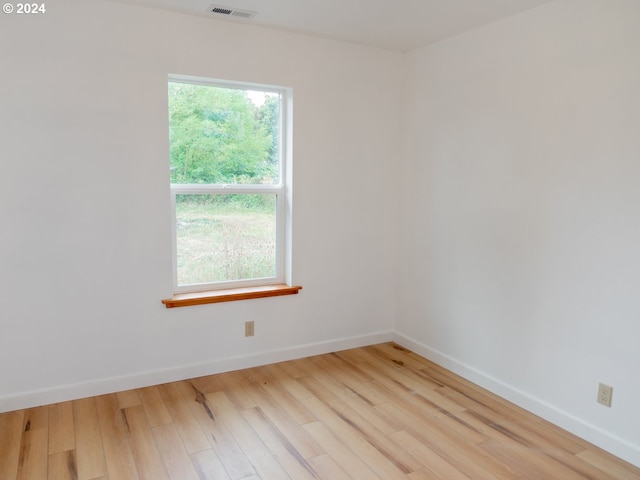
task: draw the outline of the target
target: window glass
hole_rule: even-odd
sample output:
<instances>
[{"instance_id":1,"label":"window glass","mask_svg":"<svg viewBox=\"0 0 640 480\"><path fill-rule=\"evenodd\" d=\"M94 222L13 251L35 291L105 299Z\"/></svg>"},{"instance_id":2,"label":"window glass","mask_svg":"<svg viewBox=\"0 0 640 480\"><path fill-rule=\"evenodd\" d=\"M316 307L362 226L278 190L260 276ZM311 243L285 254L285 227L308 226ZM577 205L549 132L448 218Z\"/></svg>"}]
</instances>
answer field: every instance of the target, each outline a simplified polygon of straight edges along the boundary
<instances>
[{"instance_id":1,"label":"window glass","mask_svg":"<svg viewBox=\"0 0 640 480\"><path fill-rule=\"evenodd\" d=\"M175 82L169 82L169 114L171 183L178 184L278 184L280 180L280 143L279 139L280 121L280 94L272 92L249 90Z\"/></svg>"},{"instance_id":2,"label":"window glass","mask_svg":"<svg viewBox=\"0 0 640 480\"><path fill-rule=\"evenodd\" d=\"M287 96L287 90L276 87L266 87L176 76L168 81L170 185L174 209L174 286L177 292L280 283L285 281L286 244L287 204L286 193L291 185L284 186L283 137Z\"/></svg>"},{"instance_id":3,"label":"window glass","mask_svg":"<svg viewBox=\"0 0 640 480\"><path fill-rule=\"evenodd\" d=\"M179 285L199 284L234 280L267 278L276 276L276 194L238 194L222 195L178 194L176 198L177 272Z\"/></svg>"}]
</instances>

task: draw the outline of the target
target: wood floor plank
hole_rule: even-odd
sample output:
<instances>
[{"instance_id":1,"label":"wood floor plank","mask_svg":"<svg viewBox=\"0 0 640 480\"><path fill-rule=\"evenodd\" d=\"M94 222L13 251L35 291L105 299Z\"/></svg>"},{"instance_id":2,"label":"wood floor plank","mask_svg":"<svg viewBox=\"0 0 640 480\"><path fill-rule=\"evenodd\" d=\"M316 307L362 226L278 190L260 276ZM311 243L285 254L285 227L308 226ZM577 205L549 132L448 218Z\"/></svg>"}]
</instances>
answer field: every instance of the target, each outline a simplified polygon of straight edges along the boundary
<instances>
[{"instance_id":1,"label":"wood floor plank","mask_svg":"<svg viewBox=\"0 0 640 480\"><path fill-rule=\"evenodd\" d=\"M120 409L124 409L135 406L141 405L141 403L137 390L128 390L120 392L117 392L118 403Z\"/></svg>"},{"instance_id":2,"label":"wood floor plank","mask_svg":"<svg viewBox=\"0 0 640 480\"><path fill-rule=\"evenodd\" d=\"M77 471L76 454L75 450L68 450L52 454L48 456L48 479L63 480L77 480Z\"/></svg>"},{"instance_id":3,"label":"wood floor plank","mask_svg":"<svg viewBox=\"0 0 640 480\"><path fill-rule=\"evenodd\" d=\"M238 409L252 408L256 406L253 400L246 390L246 381L241 378L240 372L229 372L215 376L217 380L220 388L215 391L224 391L232 402L237 405ZM213 391L209 391L208 393L213 393Z\"/></svg>"},{"instance_id":4,"label":"wood floor plank","mask_svg":"<svg viewBox=\"0 0 640 480\"><path fill-rule=\"evenodd\" d=\"M221 373L221 374L199 377L194 379L190 379L189 382L193 387L204 394L211 393L224 390L224 388L221 384L220 379L228 375L228 373Z\"/></svg>"},{"instance_id":5,"label":"wood floor plank","mask_svg":"<svg viewBox=\"0 0 640 480\"><path fill-rule=\"evenodd\" d=\"M388 419L380 415L374 408L375 405L379 405L387 402L381 402L373 404L361 395L354 395L341 397L342 402L357 412L376 428L386 435L399 431L398 427L389 422Z\"/></svg>"},{"instance_id":6,"label":"wood floor plank","mask_svg":"<svg viewBox=\"0 0 640 480\"><path fill-rule=\"evenodd\" d=\"M409 452L416 457L420 459L424 466L420 471L412 472L408 475L412 480L418 478L446 480L468 480L470 477L464 474L443 458L408 433L403 431L392 434L392 438L400 445L405 445Z\"/></svg>"},{"instance_id":7,"label":"wood floor plank","mask_svg":"<svg viewBox=\"0 0 640 480\"><path fill-rule=\"evenodd\" d=\"M16 477L18 470L20 450L23 428L24 410L0 414L0 478L4 478L10 480Z\"/></svg>"},{"instance_id":8,"label":"wood floor plank","mask_svg":"<svg viewBox=\"0 0 640 480\"><path fill-rule=\"evenodd\" d=\"M351 480L382 480L384 477L379 476L364 462L337 437L320 421L316 421L309 424L304 425L304 428L327 453L331 458L348 476Z\"/></svg>"},{"instance_id":9,"label":"wood floor plank","mask_svg":"<svg viewBox=\"0 0 640 480\"><path fill-rule=\"evenodd\" d=\"M156 440L149 424L147 416L142 405L135 405L122 410L128 427L132 455L140 480L168 480L169 476L163 462L163 457L158 447Z\"/></svg>"},{"instance_id":10,"label":"wood floor plank","mask_svg":"<svg viewBox=\"0 0 640 480\"><path fill-rule=\"evenodd\" d=\"M27 409L24 411L23 426L23 431L28 431L43 428L48 428L49 424L49 406L42 406Z\"/></svg>"},{"instance_id":11,"label":"wood floor plank","mask_svg":"<svg viewBox=\"0 0 640 480\"><path fill-rule=\"evenodd\" d=\"M96 405L104 449L105 459L108 474L111 479L118 479L137 480L139 479L133 455L129 438L129 429L124 412L119 408L118 397L114 394L95 397Z\"/></svg>"},{"instance_id":12,"label":"wood floor plank","mask_svg":"<svg viewBox=\"0 0 640 480\"><path fill-rule=\"evenodd\" d=\"M201 480L231 480L222 463L213 450L213 449L201 451L190 455L195 468Z\"/></svg>"},{"instance_id":13,"label":"wood floor plank","mask_svg":"<svg viewBox=\"0 0 640 480\"><path fill-rule=\"evenodd\" d=\"M308 376L312 376L338 397L358 396L367 403L373 405L383 403L390 400L373 386L374 378L367 369L363 368L363 364L353 365L348 369L345 367L350 363L339 355L340 353L331 355L324 361L316 358L313 363L321 369L310 371Z\"/></svg>"},{"instance_id":14,"label":"wood floor plank","mask_svg":"<svg viewBox=\"0 0 640 480\"><path fill-rule=\"evenodd\" d=\"M387 372L391 373L395 371L394 375L399 374L405 378L404 382L409 388L416 389L434 389L440 386L437 382L433 382L421 373L419 366L425 369L425 365L406 361L406 358L402 357L398 351L394 350L390 353L380 349L383 345L375 345L363 348L364 353L363 358L363 363L382 369Z\"/></svg>"},{"instance_id":15,"label":"wood floor plank","mask_svg":"<svg viewBox=\"0 0 640 480\"><path fill-rule=\"evenodd\" d=\"M485 432L493 439L504 445L516 444L523 447L529 452L544 453L545 458L555 461L552 465L558 463L586 478L594 480L609 480L609 476L603 472L583 461L572 453L570 449L565 449L562 443L555 440L550 441L543 437L537 435L529 429L532 424L536 426L537 422L523 423L503 422L495 423L479 416L472 412L466 412L458 415L464 418L469 422Z\"/></svg>"},{"instance_id":16,"label":"wood floor plank","mask_svg":"<svg viewBox=\"0 0 640 480\"><path fill-rule=\"evenodd\" d=\"M459 471L472 478L491 480L495 478L497 472L502 476L498 478L515 479L522 475L490 455L476 443L469 441L458 433L445 431L434 421L421 415L417 411L400 408L395 404L385 404L374 407L380 412L402 424L403 430L409 433L421 443L436 453ZM461 451L465 451L464 455L457 455Z\"/></svg>"},{"instance_id":17,"label":"wood floor plank","mask_svg":"<svg viewBox=\"0 0 640 480\"><path fill-rule=\"evenodd\" d=\"M259 383L252 383L248 390L256 405L264 414L280 431L287 432L288 438L304 458L308 458L320 455L326 453L295 420L289 414L267 390L263 389ZM301 407L305 408L303 403Z\"/></svg>"},{"instance_id":18,"label":"wood floor plank","mask_svg":"<svg viewBox=\"0 0 640 480\"><path fill-rule=\"evenodd\" d=\"M518 423L526 423L530 425L537 423L543 423L539 418L532 415L527 417L522 416L518 413L512 415L511 405L507 402L503 400L499 403L496 399L480 394L476 394L471 390L465 390L465 386L459 387L462 391L455 390L450 386L445 386L436 390L438 394L445 396L465 408L465 411L471 411L495 423L506 422L515 424ZM586 447L576 443L574 448L576 452L581 451Z\"/></svg>"},{"instance_id":19,"label":"wood floor plank","mask_svg":"<svg viewBox=\"0 0 640 480\"><path fill-rule=\"evenodd\" d=\"M267 365L266 367L271 373L280 387L284 388L289 394L297 400L299 400L310 397L311 393L306 390L297 380L297 377L301 376L294 377L284 368L282 363Z\"/></svg>"},{"instance_id":20,"label":"wood floor plank","mask_svg":"<svg viewBox=\"0 0 640 480\"><path fill-rule=\"evenodd\" d=\"M426 469L414 472L408 475L409 480L468 480L469 477L463 476L465 477L450 476L444 477L437 475L435 475L433 471Z\"/></svg>"},{"instance_id":21,"label":"wood floor plank","mask_svg":"<svg viewBox=\"0 0 640 480\"><path fill-rule=\"evenodd\" d=\"M306 358L302 358L300 359L292 360L279 363L283 370L284 370L294 379L308 374L306 366L308 359Z\"/></svg>"},{"instance_id":22,"label":"wood floor plank","mask_svg":"<svg viewBox=\"0 0 640 480\"><path fill-rule=\"evenodd\" d=\"M104 457L104 449L97 411L95 398L87 398L73 401L73 417L75 430L77 463L79 480L90 480L107 474L107 469Z\"/></svg>"},{"instance_id":23,"label":"wood floor plank","mask_svg":"<svg viewBox=\"0 0 640 480\"><path fill-rule=\"evenodd\" d=\"M331 372L337 380L344 384L349 386L364 383L368 383L373 379L365 372L352 363L345 360L336 353L315 357L313 362L323 370Z\"/></svg>"},{"instance_id":24,"label":"wood floor plank","mask_svg":"<svg viewBox=\"0 0 640 480\"><path fill-rule=\"evenodd\" d=\"M365 351L372 353L384 361L389 360L396 365L416 371L428 367L432 364L422 357L414 355L408 350L394 343L390 342L389 343L385 343L368 346Z\"/></svg>"},{"instance_id":25,"label":"wood floor plank","mask_svg":"<svg viewBox=\"0 0 640 480\"><path fill-rule=\"evenodd\" d=\"M527 451L521 455L526 458L531 451L537 454L544 452L545 458L551 461L552 469L558 463L585 478L596 480L607 480L609 475L584 462L574 455L575 442L567 442L565 437L557 434L550 439L550 435L538 435L535 431L540 431L541 423L534 419L529 422L509 422L497 419L488 419L474 411L468 411L457 415L503 445L518 445L524 447ZM551 431L556 430L547 424L546 428Z\"/></svg>"},{"instance_id":26,"label":"wood floor plank","mask_svg":"<svg viewBox=\"0 0 640 480\"><path fill-rule=\"evenodd\" d=\"M301 424L309 423L316 420L314 416L299 402L297 398L290 393L283 385L284 382L282 374L279 370L271 366L265 366L261 370L266 373L266 378L263 378L256 382L263 389L269 394L277 404L291 416L296 423ZM294 388L299 391L305 389L299 383L292 379L289 383L290 388ZM292 387L295 382L298 388Z\"/></svg>"},{"instance_id":27,"label":"wood floor plank","mask_svg":"<svg viewBox=\"0 0 640 480\"><path fill-rule=\"evenodd\" d=\"M52 454L75 449L75 434L74 430L72 402L63 402L49 406L49 454Z\"/></svg>"},{"instance_id":28,"label":"wood floor plank","mask_svg":"<svg viewBox=\"0 0 640 480\"><path fill-rule=\"evenodd\" d=\"M398 445L386 436L396 430L392 428L385 428L386 433L375 426L381 423L388 425L381 417L373 423L361 414L363 410L357 411L343 401L351 397L336 397L312 378L302 379L298 381L304 381L309 391L314 392L314 398L321 402L336 416L351 428L354 434L358 435L394 464L400 471L407 473L421 469L424 465L409 453L405 448Z\"/></svg>"},{"instance_id":29,"label":"wood floor plank","mask_svg":"<svg viewBox=\"0 0 640 480\"><path fill-rule=\"evenodd\" d=\"M539 421L513 422L509 422L503 418L498 420L500 423L519 424L527 425L527 434L543 438L552 443L559 445L564 449L575 455L588 449L593 448L593 445L575 436L555 425L545 420Z\"/></svg>"},{"instance_id":30,"label":"wood floor plank","mask_svg":"<svg viewBox=\"0 0 640 480\"><path fill-rule=\"evenodd\" d=\"M383 385L393 392L396 392L403 396L407 392L411 394L414 398L419 399L423 406L428 407L434 410L445 410L451 413L457 413L465 410L464 406L452 400L437 393L435 390L440 385L430 382L426 376L419 376L404 367L392 366L374 358L371 363L361 364L360 368L371 375L377 384Z\"/></svg>"},{"instance_id":31,"label":"wood floor plank","mask_svg":"<svg viewBox=\"0 0 640 480\"><path fill-rule=\"evenodd\" d=\"M21 449L17 477L20 480L24 480L45 479L47 475L48 461L48 432L46 428L39 428L23 432Z\"/></svg>"},{"instance_id":32,"label":"wood floor plank","mask_svg":"<svg viewBox=\"0 0 640 480\"><path fill-rule=\"evenodd\" d=\"M176 383L172 383L159 386L160 392L165 405L177 429L186 450L190 454L200 451L210 449L211 445L196 419L187 404L187 400L183 397Z\"/></svg>"},{"instance_id":33,"label":"wood floor plank","mask_svg":"<svg viewBox=\"0 0 640 480\"><path fill-rule=\"evenodd\" d=\"M386 433L378 429L376 425L370 422L369 419L363 416L356 410L351 408L340 399L337 399L329 405L330 410L347 423L364 439L374 447L379 452L396 466L400 470L405 473L409 473L420 469L425 465L415 457L403 446L399 445L391 440Z\"/></svg>"},{"instance_id":34,"label":"wood floor plank","mask_svg":"<svg viewBox=\"0 0 640 480\"><path fill-rule=\"evenodd\" d=\"M291 478L295 480L304 480L317 478L317 475L310 464L287 437L286 433L278 429L266 416L258 406L254 408L244 409L241 413L245 419L267 447L271 453L278 461Z\"/></svg>"},{"instance_id":35,"label":"wood floor plank","mask_svg":"<svg viewBox=\"0 0 640 480\"><path fill-rule=\"evenodd\" d=\"M590 446L589 448L577 454L577 457L586 462L587 462L613 478L620 480L636 480L640 479L640 469L622 460L615 458L594 446Z\"/></svg>"},{"instance_id":36,"label":"wood floor plank","mask_svg":"<svg viewBox=\"0 0 640 480\"><path fill-rule=\"evenodd\" d=\"M151 427L172 423L172 419L164 403L158 386L152 386L136 390L142 404L147 415L149 423Z\"/></svg>"},{"instance_id":37,"label":"wood floor plank","mask_svg":"<svg viewBox=\"0 0 640 480\"><path fill-rule=\"evenodd\" d=\"M541 422L540 418L516 406L470 382L438 366L434 366L422 371L427 377L456 392L461 395L454 400L465 408L477 411L483 407L488 415L490 411L500 412L501 417L515 422L520 421L531 421L535 419Z\"/></svg>"},{"instance_id":38,"label":"wood floor plank","mask_svg":"<svg viewBox=\"0 0 640 480\"><path fill-rule=\"evenodd\" d=\"M331 392L338 397L348 395L353 395L353 390L350 386L335 378L331 373L324 370L312 356L307 363L307 374L303 377L312 377L315 379Z\"/></svg>"},{"instance_id":39,"label":"wood floor plank","mask_svg":"<svg viewBox=\"0 0 640 480\"><path fill-rule=\"evenodd\" d=\"M408 388L399 382L394 381L394 377L389 377L390 373L374 373L375 368L368 365L363 365L362 368L367 369L371 369L373 374L378 377L371 383L371 387L377 392L389 400L381 404L400 402L408 406L411 405L420 412L425 415L431 415L437 413L441 407L427 399L418 392Z\"/></svg>"},{"instance_id":40,"label":"wood floor plank","mask_svg":"<svg viewBox=\"0 0 640 480\"><path fill-rule=\"evenodd\" d=\"M353 348L355 349L342 350L338 352L335 352L335 354L346 360L355 366L357 366L362 363L368 363L371 359L371 354L366 352L364 348Z\"/></svg>"},{"instance_id":41,"label":"wood floor plank","mask_svg":"<svg viewBox=\"0 0 640 480\"><path fill-rule=\"evenodd\" d=\"M470 421L468 421L468 412L465 411L455 414L446 411L434 413L432 417L437 420L437 424L442 427L442 429L452 432L456 432L472 443L480 443L491 437L486 430L480 428Z\"/></svg>"},{"instance_id":42,"label":"wood floor plank","mask_svg":"<svg viewBox=\"0 0 640 480\"><path fill-rule=\"evenodd\" d=\"M326 405L318 399L314 397L303 401L317 417L320 422L336 437L341 439L344 444L361 460L368 465L374 467L376 473L386 480L406 480L406 473L409 473L409 469L403 464L399 462L391 456L383 449L372 443L370 439L365 438L361 433L350 424L348 419L344 419L337 415Z\"/></svg>"},{"instance_id":43,"label":"wood floor plank","mask_svg":"<svg viewBox=\"0 0 640 480\"><path fill-rule=\"evenodd\" d=\"M317 474L320 479L327 480L352 480L335 462L328 454L317 456L307 460Z\"/></svg>"},{"instance_id":44,"label":"wood floor plank","mask_svg":"<svg viewBox=\"0 0 640 480\"><path fill-rule=\"evenodd\" d=\"M524 446L513 443L502 442L492 439L485 442L481 445L491 456L496 458L516 471L527 478L560 478L564 480L583 480L590 477L586 477L569 466L562 463L547 455L542 452L531 450Z\"/></svg>"},{"instance_id":45,"label":"wood floor plank","mask_svg":"<svg viewBox=\"0 0 640 480\"><path fill-rule=\"evenodd\" d=\"M176 429L175 425L171 424L156 426L152 429L161 458L171 480L199 480L199 477ZM151 480L159 477L150 477Z\"/></svg>"},{"instance_id":46,"label":"wood floor plank","mask_svg":"<svg viewBox=\"0 0 640 480\"><path fill-rule=\"evenodd\" d=\"M383 394L376 386L374 382L367 382L354 385L351 387L353 391L353 396L357 397L367 404L371 406L378 405L378 404L387 403L390 399Z\"/></svg>"},{"instance_id":47,"label":"wood floor plank","mask_svg":"<svg viewBox=\"0 0 640 480\"><path fill-rule=\"evenodd\" d=\"M253 466L258 476L263 479L283 480L291 478L290 477L260 437L256 433L253 429L229 399L224 392L216 392L205 395L217 413L218 421L223 423L231 433L233 437Z\"/></svg>"},{"instance_id":48,"label":"wood floor plank","mask_svg":"<svg viewBox=\"0 0 640 480\"><path fill-rule=\"evenodd\" d=\"M232 480L239 480L256 474L255 470L250 462L225 425L219 423L216 418L216 414L204 394L198 390L189 382L178 382L177 384L184 398L188 400L188 405L212 446L214 451Z\"/></svg>"}]
</instances>

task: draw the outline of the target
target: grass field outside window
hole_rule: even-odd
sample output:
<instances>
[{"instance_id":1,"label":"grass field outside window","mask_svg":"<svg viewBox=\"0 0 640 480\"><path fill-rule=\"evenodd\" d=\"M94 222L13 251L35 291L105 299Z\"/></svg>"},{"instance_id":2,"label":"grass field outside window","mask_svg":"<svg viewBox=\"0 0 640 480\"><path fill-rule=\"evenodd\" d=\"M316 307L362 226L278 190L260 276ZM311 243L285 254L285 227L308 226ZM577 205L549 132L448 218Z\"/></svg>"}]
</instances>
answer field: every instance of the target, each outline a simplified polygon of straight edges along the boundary
<instances>
[{"instance_id":1,"label":"grass field outside window","mask_svg":"<svg viewBox=\"0 0 640 480\"><path fill-rule=\"evenodd\" d=\"M276 273L276 203L274 194L249 195L177 195L176 202L177 271L179 284L183 285L213 283L227 281L273 277Z\"/></svg>"}]
</instances>

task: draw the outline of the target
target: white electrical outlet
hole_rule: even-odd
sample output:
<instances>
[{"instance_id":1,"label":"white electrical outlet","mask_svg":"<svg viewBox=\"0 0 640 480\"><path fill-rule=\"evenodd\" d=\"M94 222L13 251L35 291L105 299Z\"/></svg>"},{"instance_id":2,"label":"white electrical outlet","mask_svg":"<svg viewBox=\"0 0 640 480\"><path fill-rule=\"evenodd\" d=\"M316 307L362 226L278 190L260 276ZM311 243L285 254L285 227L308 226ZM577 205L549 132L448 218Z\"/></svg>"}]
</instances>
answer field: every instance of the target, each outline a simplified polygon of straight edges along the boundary
<instances>
[{"instance_id":1,"label":"white electrical outlet","mask_svg":"<svg viewBox=\"0 0 640 480\"><path fill-rule=\"evenodd\" d=\"M613 387L600 383L599 384L598 395L597 399L598 403L599 403L608 407L611 407Z\"/></svg>"}]
</instances>

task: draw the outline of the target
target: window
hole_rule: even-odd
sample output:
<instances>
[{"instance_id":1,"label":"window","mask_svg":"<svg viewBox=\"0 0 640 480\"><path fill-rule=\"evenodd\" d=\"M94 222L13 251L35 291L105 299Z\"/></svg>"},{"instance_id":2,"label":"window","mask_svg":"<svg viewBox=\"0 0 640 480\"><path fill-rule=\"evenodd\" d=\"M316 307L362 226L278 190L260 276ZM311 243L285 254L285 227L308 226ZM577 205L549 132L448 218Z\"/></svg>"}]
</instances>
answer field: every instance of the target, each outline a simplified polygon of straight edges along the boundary
<instances>
[{"instance_id":1,"label":"window","mask_svg":"<svg viewBox=\"0 0 640 480\"><path fill-rule=\"evenodd\" d=\"M289 154L290 91L286 88L173 76L168 81L171 192L174 218L173 242L174 292L194 292L285 283L289 250L287 240L290 183L287 179L287 161Z\"/></svg>"}]
</instances>

